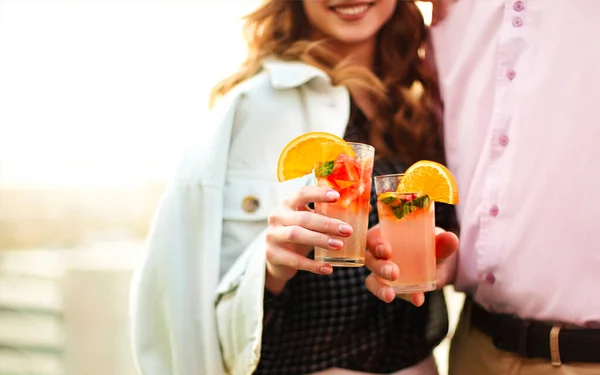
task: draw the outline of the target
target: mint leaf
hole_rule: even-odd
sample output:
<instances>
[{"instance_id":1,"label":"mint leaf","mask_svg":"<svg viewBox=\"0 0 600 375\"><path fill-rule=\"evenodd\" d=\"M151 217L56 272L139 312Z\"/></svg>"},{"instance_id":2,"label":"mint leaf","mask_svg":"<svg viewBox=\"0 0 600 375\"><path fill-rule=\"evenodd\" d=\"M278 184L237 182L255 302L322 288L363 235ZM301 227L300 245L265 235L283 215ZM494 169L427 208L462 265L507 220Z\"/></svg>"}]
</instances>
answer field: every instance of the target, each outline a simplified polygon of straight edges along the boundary
<instances>
[{"instance_id":1,"label":"mint leaf","mask_svg":"<svg viewBox=\"0 0 600 375\"><path fill-rule=\"evenodd\" d=\"M423 209L428 206L430 202L430 198L426 195L419 197L407 202L403 200L401 204L395 207L391 207L391 209L396 218L401 219L413 212L419 209Z\"/></svg>"},{"instance_id":2,"label":"mint leaf","mask_svg":"<svg viewBox=\"0 0 600 375\"><path fill-rule=\"evenodd\" d=\"M401 205L396 207L391 207L391 209L396 218L401 219L405 216L405 214L403 208L405 206Z\"/></svg>"},{"instance_id":3,"label":"mint leaf","mask_svg":"<svg viewBox=\"0 0 600 375\"><path fill-rule=\"evenodd\" d=\"M396 198L392 196L388 196L380 200L382 202L387 205L389 205L396 201L397 200Z\"/></svg>"},{"instance_id":4,"label":"mint leaf","mask_svg":"<svg viewBox=\"0 0 600 375\"><path fill-rule=\"evenodd\" d=\"M428 206L430 202L430 199L428 195L423 195L423 196L416 198L409 202L407 202L415 206L422 209Z\"/></svg>"},{"instance_id":5,"label":"mint leaf","mask_svg":"<svg viewBox=\"0 0 600 375\"><path fill-rule=\"evenodd\" d=\"M335 161L327 161L322 164L315 172L317 177L326 177L330 175L333 172L335 164Z\"/></svg>"},{"instance_id":6,"label":"mint leaf","mask_svg":"<svg viewBox=\"0 0 600 375\"><path fill-rule=\"evenodd\" d=\"M395 207L391 207L392 211L396 217L396 218L401 219L408 215L417 209L419 208L408 203L404 203L400 205Z\"/></svg>"}]
</instances>

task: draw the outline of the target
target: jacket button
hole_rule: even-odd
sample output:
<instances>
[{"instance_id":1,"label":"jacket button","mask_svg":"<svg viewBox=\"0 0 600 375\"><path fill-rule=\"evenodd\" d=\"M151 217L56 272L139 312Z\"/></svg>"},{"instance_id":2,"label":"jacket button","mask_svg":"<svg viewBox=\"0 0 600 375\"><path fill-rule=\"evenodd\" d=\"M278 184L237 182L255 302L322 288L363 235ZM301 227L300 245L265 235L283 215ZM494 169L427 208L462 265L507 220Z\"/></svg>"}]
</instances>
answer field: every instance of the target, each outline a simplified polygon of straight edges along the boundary
<instances>
[{"instance_id":1,"label":"jacket button","mask_svg":"<svg viewBox=\"0 0 600 375\"><path fill-rule=\"evenodd\" d=\"M253 213L257 211L260 205L259 199L253 196L247 196L243 199L242 204L242 208L245 212L249 213Z\"/></svg>"}]
</instances>

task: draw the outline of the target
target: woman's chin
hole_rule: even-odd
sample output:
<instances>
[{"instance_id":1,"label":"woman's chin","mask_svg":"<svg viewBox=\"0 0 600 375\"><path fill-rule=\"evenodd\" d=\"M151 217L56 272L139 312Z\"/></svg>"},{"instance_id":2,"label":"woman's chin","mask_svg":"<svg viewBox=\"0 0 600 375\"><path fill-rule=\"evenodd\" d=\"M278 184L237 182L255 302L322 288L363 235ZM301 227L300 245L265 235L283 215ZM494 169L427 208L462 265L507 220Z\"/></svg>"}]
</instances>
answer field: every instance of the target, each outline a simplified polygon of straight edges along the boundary
<instances>
[{"instance_id":1,"label":"woman's chin","mask_svg":"<svg viewBox=\"0 0 600 375\"><path fill-rule=\"evenodd\" d=\"M360 44L371 42L376 36L378 30L370 30L370 28L361 28L353 27L351 28L345 28L337 32L331 36L336 42L349 45Z\"/></svg>"}]
</instances>

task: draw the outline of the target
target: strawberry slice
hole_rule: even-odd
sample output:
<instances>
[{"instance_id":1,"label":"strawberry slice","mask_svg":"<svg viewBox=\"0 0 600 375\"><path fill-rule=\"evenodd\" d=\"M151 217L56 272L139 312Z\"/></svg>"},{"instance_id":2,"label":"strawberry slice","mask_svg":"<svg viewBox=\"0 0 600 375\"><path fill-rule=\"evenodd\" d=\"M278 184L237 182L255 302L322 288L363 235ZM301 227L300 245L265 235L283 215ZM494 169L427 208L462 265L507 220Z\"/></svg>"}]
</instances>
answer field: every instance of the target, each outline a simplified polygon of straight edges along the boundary
<instances>
[{"instance_id":1,"label":"strawberry slice","mask_svg":"<svg viewBox=\"0 0 600 375\"><path fill-rule=\"evenodd\" d=\"M336 183L325 178L317 178L317 186L321 187L325 187L333 189L337 191L340 190L340 189Z\"/></svg>"},{"instance_id":2,"label":"strawberry slice","mask_svg":"<svg viewBox=\"0 0 600 375\"><path fill-rule=\"evenodd\" d=\"M345 189L353 186L357 184L357 182L355 181L336 180L334 180L335 184L341 189Z\"/></svg>"},{"instance_id":3,"label":"strawberry slice","mask_svg":"<svg viewBox=\"0 0 600 375\"><path fill-rule=\"evenodd\" d=\"M409 202L417 198L417 194L411 193L412 194L408 194L402 198L405 202Z\"/></svg>"},{"instance_id":4,"label":"strawberry slice","mask_svg":"<svg viewBox=\"0 0 600 375\"><path fill-rule=\"evenodd\" d=\"M368 203L369 197L367 192L371 177L370 171L366 169L364 164L348 154L341 153L336 159L334 163L333 169L327 177L328 181L339 188L340 196L339 205L345 208L350 208L357 205L359 200L366 200Z\"/></svg>"},{"instance_id":5,"label":"strawberry slice","mask_svg":"<svg viewBox=\"0 0 600 375\"><path fill-rule=\"evenodd\" d=\"M350 206L358 197L359 195L357 190L352 188L348 188L340 191L340 198L338 202L341 206L346 208Z\"/></svg>"},{"instance_id":6,"label":"strawberry slice","mask_svg":"<svg viewBox=\"0 0 600 375\"><path fill-rule=\"evenodd\" d=\"M355 158L343 153L338 156L335 162L334 171L327 177L332 181L340 180L343 181L359 181L359 174L356 165Z\"/></svg>"}]
</instances>

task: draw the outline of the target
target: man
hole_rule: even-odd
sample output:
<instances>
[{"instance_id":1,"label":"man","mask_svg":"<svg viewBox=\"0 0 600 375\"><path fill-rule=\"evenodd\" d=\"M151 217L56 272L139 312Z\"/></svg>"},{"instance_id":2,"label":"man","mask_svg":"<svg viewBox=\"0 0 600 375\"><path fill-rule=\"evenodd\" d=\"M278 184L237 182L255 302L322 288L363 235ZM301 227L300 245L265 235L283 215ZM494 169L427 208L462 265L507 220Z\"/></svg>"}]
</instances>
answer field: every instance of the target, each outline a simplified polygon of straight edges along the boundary
<instances>
[{"instance_id":1,"label":"man","mask_svg":"<svg viewBox=\"0 0 600 375\"><path fill-rule=\"evenodd\" d=\"M449 6L446 16L432 28L432 38L445 110L444 134L448 165L458 180L461 196L457 211L461 226L459 252L437 266L444 280L454 280L455 288L466 293L467 298L452 344L450 363L450 375L509 374L600 374L600 236L597 229L600 212L600 86L600 38L595 29L600 18L600 0L458 0ZM388 301L393 293L371 276L366 283L373 293ZM367 265L377 274L388 261L370 258ZM373 230L370 234L370 249L385 243ZM381 248L374 255L384 259L389 253ZM422 295L412 295L413 304L422 304Z\"/></svg>"}]
</instances>

